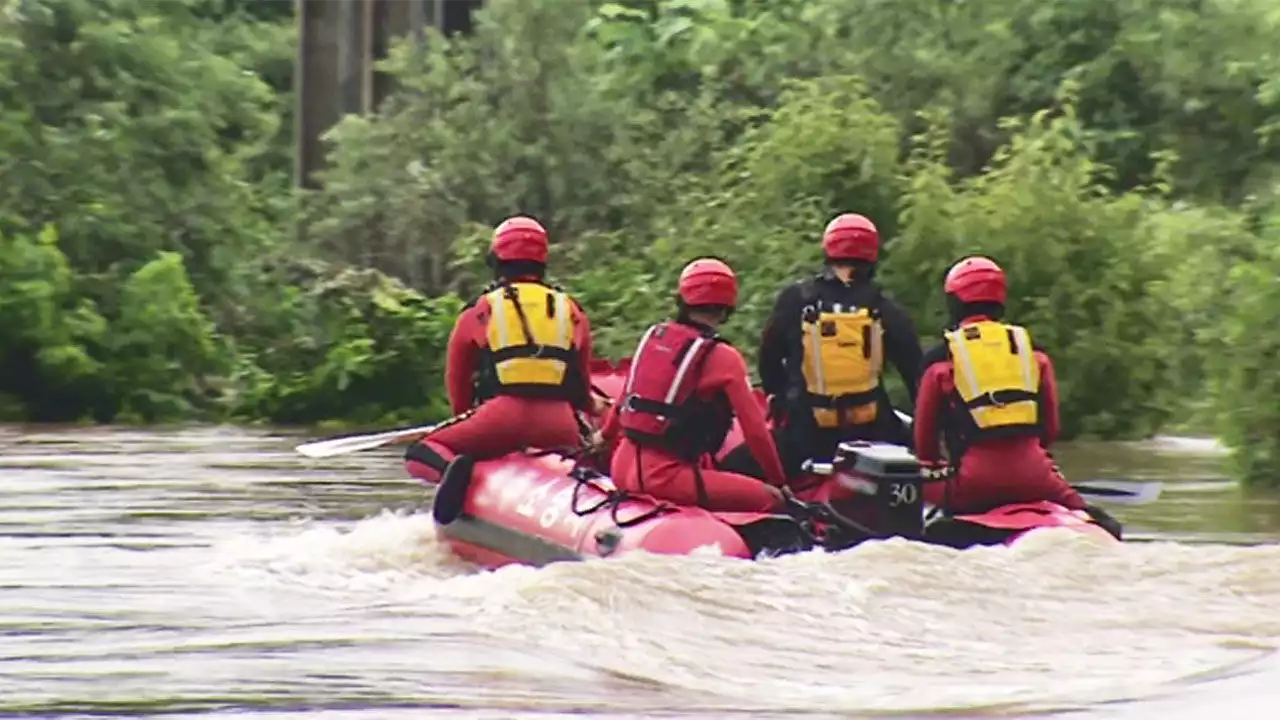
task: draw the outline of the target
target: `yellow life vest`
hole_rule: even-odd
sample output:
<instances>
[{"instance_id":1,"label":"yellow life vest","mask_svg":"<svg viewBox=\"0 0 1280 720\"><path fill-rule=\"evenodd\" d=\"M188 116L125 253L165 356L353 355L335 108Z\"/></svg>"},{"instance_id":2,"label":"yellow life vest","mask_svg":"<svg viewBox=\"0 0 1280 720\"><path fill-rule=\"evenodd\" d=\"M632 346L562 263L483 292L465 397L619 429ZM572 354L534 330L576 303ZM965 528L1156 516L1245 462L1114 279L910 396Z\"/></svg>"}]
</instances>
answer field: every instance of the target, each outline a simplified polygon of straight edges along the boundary
<instances>
[{"instance_id":1,"label":"yellow life vest","mask_svg":"<svg viewBox=\"0 0 1280 720\"><path fill-rule=\"evenodd\" d=\"M883 363L883 328L878 312L869 308L832 306L827 310L810 304L802 318L803 374L809 403L818 427L823 429L854 425L864 425L876 420L878 408L878 391Z\"/></svg>"},{"instance_id":2,"label":"yellow life vest","mask_svg":"<svg viewBox=\"0 0 1280 720\"><path fill-rule=\"evenodd\" d=\"M500 394L553 397L563 397L571 363L575 362L574 327L570 298L567 294L554 288L535 282L517 282L503 284L485 294L491 313L486 328L489 358L496 392Z\"/></svg>"},{"instance_id":3,"label":"yellow life vest","mask_svg":"<svg viewBox=\"0 0 1280 720\"><path fill-rule=\"evenodd\" d=\"M1011 436L1039 433L1039 409L1038 402L1040 383L1039 367L1029 335L1024 328L995 321L979 321L945 333L953 368L953 374L956 391L964 403L978 430L978 436Z\"/></svg>"}]
</instances>

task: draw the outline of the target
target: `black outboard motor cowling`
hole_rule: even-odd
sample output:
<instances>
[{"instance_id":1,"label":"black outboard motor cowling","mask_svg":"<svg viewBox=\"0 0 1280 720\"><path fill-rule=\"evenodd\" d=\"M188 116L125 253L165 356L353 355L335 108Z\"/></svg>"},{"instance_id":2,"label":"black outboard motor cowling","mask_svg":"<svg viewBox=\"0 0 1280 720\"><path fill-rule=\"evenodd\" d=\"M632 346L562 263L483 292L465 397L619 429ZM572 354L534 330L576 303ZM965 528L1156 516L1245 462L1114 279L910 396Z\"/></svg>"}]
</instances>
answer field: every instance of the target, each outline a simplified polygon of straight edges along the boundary
<instances>
[{"instance_id":1,"label":"black outboard motor cowling","mask_svg":"<svg viewBox=\"0 0 1280 720\"><path fill-rule=\"evenodd\" d=\"M876 530L891 535L898 535L911 539L920 539L923 534L924 501L923 496L923 480L920 475L918 462L912 453L903 446L886 443L852 441L839 444L833 463L836 470L851 477L855 482L860 480L873 486L876 508Z\"/></svg>"}]
</instances>

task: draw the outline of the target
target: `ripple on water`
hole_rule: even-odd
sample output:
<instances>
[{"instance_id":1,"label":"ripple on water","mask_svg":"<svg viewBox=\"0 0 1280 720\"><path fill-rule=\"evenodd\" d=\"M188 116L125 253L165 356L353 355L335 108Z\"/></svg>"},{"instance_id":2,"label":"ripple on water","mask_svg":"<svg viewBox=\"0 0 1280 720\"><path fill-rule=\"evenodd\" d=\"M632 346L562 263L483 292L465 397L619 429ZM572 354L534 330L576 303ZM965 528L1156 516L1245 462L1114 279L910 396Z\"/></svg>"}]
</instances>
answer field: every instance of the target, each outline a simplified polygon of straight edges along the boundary
<instances>
[{"instance_id":1,"label":"ripple on water","mask_svg":"<svg viewBox=\"0 0 1280 720\"><path fill-rule=\"evenodd\" d=\"M0 431L6 489L0 500L0 714L143 710L155 714L231 709L265 719L308 707L310 717L420 717L426 709L472 717L509 717L534 708L544 717L575 711L606 718L664 713L762 717L807 713L1052 709L1168 691L1196 679L1217 704L1270 691L1280 668L1245 664L1274 650L1280 631L1280 548L1150 543L1100 547L1079 536L1044 533L1016 547L959 552L898 541L869 544L842 555L811 554L751 563L710 556L679 558L635 556L608 561L479 572L452 557L438 541L413 484L394 482L395 453L372 453L321 466L295 459L287 452L294 439L197 428L163 436L132 431L22 434ZM1252 674L1263 677L1262 685L1213 693ZM1090 713L1107 716L1138 705L1095 706ZM1178 717L1179 706L1156 702L1164 717Z\"/></svg>"}]
</instances>

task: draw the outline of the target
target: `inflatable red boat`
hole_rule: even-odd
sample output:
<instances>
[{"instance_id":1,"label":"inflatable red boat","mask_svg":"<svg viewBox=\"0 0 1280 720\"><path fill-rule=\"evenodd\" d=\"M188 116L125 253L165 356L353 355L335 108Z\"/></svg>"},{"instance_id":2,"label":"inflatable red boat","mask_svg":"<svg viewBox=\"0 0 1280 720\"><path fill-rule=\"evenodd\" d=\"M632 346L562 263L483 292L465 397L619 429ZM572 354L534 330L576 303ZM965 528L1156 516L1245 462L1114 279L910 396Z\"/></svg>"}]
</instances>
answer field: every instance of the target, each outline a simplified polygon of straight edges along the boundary
<instances>
[{"instance_id":1,"label":"inflatable red boat","mask_svg":"<svg viewBox=\"0 0 1280 720\"><path fill-rule=\"evenodd\" d=\"M431 510L441 538L463 559L490 568L514 563L540 565L556 561L615 556L638 550L661 554L687 555L701 550L747 559L806 551L819 546L835 552L871 539L898 536L960 548L976 545L1012 544L1032 530L1057 526L1115 541L1087 515L1048 502L1007 506L979 515L945 517L922 504L916 459L901 446L861 442L843 444L836 458L808 464L809 473L793 482L795 501L785 514L729 513L679 506L621 492L588 460L557 451L531 450L488 461L455 463L446 473L409 460L410 475L438 486ZM598 361L592 372L596 390L616 400L621 392L629 365ZM735 426L718 457L742 441L739 427Z\"/></svg>"}]
</instances>

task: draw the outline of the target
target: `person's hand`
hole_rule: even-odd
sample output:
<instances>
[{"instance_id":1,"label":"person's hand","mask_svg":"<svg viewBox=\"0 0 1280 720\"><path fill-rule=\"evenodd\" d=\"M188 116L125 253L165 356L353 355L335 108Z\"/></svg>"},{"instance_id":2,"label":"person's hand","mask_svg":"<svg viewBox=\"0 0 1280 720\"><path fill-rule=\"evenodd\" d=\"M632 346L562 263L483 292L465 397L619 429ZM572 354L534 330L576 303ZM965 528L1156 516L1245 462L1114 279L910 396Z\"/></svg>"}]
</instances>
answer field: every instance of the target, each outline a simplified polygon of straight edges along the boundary
<instances>
[{"instance_id":1,"label":"person's hand","mask_svg":"<svg viewBox=\"0 0 1280 720\"><path fill-rule=\"evenodd\" d=\"M591 398L592 412L594 416L602 416L613 403L612 399L596 394L592 394Z\"/></svg>"},{"instance_id":2,"label":"person's hand","mask_svg":"<svg viewBox=\"0 0 1280 720\"><path fill-rule=\"evenodd\" d=\"M771 485L767 483L763 483L768 493L772 496L776 507L785 510L791 507L791 497L785 487L781 488Z\"/></svg>"},{"instance_id":3,"label":"person's hand","mask_svg":"<svg viewBox=\"0 0 1280 720\"><path fill-rule=\"evenodd\" d=\"M1051 467L1052 471L1060 477L1065 479L1065 475L1064 475L1055 458L1052 453L1046 452L1051 462Z\"/></svg>"},{"instance_id":4,"label":"person's hand","mask_svg":"<svg viewBox=\"0 0 1280 720\"><path fill-rule=\"evenodd\" d=\"M919 469L920 476L925 482L949 480L954 474L954 470L950 464L945 461L921 461Z\"/></svg>"},{"instance_id":5,"label":"person's hand","mask_svg":"<svg viewBox=\"0 0 1280 720\"><path fill-rule=\"evenodd\" d=\"M783 421L786 417L787 405L785 399L775 394L767 396L768 417L775 421Z\"/></svg>"}]
</instances>

